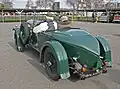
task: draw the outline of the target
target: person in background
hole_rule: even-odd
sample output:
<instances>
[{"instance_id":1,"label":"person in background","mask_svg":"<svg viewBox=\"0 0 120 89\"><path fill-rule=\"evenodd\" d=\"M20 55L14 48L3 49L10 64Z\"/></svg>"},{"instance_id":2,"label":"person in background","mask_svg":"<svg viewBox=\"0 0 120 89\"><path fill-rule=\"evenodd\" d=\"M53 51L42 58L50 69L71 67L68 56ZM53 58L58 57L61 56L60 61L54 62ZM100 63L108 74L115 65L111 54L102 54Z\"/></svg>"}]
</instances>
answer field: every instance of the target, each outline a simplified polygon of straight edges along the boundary
<instances>
[{"instance_id":1,"label":"person in background","mask_svg":"<svg viewBox=\"0 0 120 89\"><path fill-rule=\"evenodd\" d=\"M96 11L95 16L95 23L99 22L98 21L98 16Z\"/></svg>"},{"instance_id":2,"label":"person in background","mask_svg":"<svg viewBox=\"0 0 120 89\"><path fill-rule=\"evenodd\" d=\"M94 24L95 20L95 15L93 11L92 16L92 21Z\"/></svg>"}]
</instances>

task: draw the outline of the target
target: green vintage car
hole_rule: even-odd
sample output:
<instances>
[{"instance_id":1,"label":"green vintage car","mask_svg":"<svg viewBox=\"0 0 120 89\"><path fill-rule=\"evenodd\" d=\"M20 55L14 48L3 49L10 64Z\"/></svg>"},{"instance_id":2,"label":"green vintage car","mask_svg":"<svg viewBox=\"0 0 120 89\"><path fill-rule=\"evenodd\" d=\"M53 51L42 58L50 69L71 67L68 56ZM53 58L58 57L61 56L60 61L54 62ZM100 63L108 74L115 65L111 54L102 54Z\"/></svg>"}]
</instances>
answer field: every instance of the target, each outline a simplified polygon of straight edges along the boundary
<instances>
[{"instance_id":1,"label":"green vintage car","mask_svg":"<svg viewBox=\"0 0 120 89\"><path fill-rule=\"evenodd\" d=\"M112 67L111 50L109 45L108 43L103 37L99 36L93 36L89 33L79 28L73 28L67 27L69 28L55 29L51 28L52 26L50 27L45 31L38 32L37 34L33 32L33 29L37 26L46 21L25 21L20 24L20 26L16 26L13 28L14 32L14 38L17 51L21 52L25 51L25 48L30 46L31 47L38 51L40 55L39 61L40 63L44 63L46 72L51 79L53 80L66 79L70 77L71 75L75 75L81 79L83 80L89 77L104 73L107 73L107 69L108 67Z\"/></svg>"}]
</instances>

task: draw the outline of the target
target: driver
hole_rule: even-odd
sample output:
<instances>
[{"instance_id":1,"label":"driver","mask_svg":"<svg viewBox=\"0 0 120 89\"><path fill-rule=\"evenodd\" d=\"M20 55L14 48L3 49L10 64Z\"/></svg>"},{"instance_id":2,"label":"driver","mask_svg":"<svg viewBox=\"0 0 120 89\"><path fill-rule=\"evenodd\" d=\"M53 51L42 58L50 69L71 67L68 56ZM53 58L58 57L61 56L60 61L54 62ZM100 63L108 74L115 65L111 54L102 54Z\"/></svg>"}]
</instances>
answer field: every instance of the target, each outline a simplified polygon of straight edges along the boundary
<instances>
[{"instance_id":1,"label":"driver","mask_svg":"<svg viewBox=\"0 0 120 89\"><path fill-rule=\"evenodd\" d=\"M38 42L38 33L48 30L56 30L58 27L56 22L54 20L53 22L54 18L50 16L46 16L46 21L45 21L41 23L37 26L33 28L33 32L34 32L36 36L36 40L35 44L36 48L38 45L37 40Z\"/></svg>"},{"instance_id":2,"label":"driver","mask_svg":"<svg viewBox=\"0 0 120 89\"><path fill-rule=\"evenodd\" d=\"M36 33L37 33L48 30L54 30L55 28L55 31L58 27L57 28L57 24L54 20L53 22L54 18L52 17L46 16L46 18L47 20L39 25L33 28L33 32ZM53 26L53 27L52 28L52 26Z\"/></svg>"},{"instance_id":3,"label":"driver","mask_svg":"<svg viewBox=\"0 0 120 89\"><path fill-rule=\"evenodd\" d=\"M64 15L60 17L60 21L58 25L59 29L67 28L71 28L71 24L67 16L65 15Z\"/></svg>"}]
</instances>

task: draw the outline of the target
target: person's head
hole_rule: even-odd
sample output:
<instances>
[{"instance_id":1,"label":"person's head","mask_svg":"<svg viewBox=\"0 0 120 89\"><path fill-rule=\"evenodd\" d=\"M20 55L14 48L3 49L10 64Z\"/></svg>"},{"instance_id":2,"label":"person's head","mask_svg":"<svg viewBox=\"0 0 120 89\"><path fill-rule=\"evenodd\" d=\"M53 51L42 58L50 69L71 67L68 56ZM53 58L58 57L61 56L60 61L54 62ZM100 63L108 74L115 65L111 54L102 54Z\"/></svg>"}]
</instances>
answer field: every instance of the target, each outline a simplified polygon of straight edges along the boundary
<instances>
[{"instance_id":1,"label":"person's head","mask_svg":"<svg viewBox=\"0 0 120 89\"><path fill-rule=\"evenodd\" d=\"M66 25L70 24L69 18L65 15L64 15L60 17L60 24L62 25Z\"/></svg>"},{"instance_id":2,"label":"person's head","mask_svg":"<svg viewBox=\"0 0 120 89\"><path fill-rule=\"evenodd\" d=\"M60 17L58 27L59 29L66 28L71 28L71 23L68 18L68 17L64 15Z\"/></svg>"}]
</instances>

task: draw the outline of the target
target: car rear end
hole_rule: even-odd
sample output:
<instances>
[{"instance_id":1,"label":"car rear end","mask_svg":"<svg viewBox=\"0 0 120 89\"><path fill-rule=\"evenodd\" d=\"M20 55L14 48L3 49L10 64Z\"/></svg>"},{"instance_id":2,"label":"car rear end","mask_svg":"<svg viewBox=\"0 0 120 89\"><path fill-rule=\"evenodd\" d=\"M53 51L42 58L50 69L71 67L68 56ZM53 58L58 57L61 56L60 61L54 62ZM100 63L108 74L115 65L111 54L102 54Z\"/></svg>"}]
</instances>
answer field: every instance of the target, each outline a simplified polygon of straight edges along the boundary
<instances>
[{"instance_id":1,"label":"car rear end","mask_svg":"<svg viewBox=\"0 0 120 89\"><path fill-rule=\"evenodd\" d=\"M101 73L107 73L106 64L106 63L103 58L108 58L109 59L107 56L108 52L105 56L103 55L101 55L101 48L102 50L105 45L108 45L101 39L99 43L98 41L100 38L98 38L98 40L87 32L83 30L72 29L70 30L69 30L61 32L57 32L53 35L55 39L61 43L65 49L66 52L68 57L69 68L70 74L74 74L79 76L82 79L86 79L84 78L91 77L97 75ZM105 48L107 48L106 51L103 52L103 54L107 52L108 47ZM100 43L104 43L103 44L100 48Z\"/></svg>"},{"instance_id":2,"label":"car rear end","mask_svg":"<svg viewBox=\"0 0 120 89\"><path fill-rule=\"evenodd\" d=\"M108 23L113 21L113 14L111 13L102 13L100 17L99 16L99 21L102 22L107 22Z\"/></svg>"},{"instance_id":3,"label":"car rear end","mask_svg":"<svg viewBox=\"0 0 120 89\"><path fill-rule=\"evenodd\" d=\"M116 14L115 16L114 14L114 18L113 21L116 22L120 22L120 14Z\"/></svg>"},{"instance_id":4,"label":"car rear end","mask_svg":"<svg viewBox=\"0 0 120 89\"><path fill-rule=\"evenodd\" d=\"M79 76L81 80L85 80L83 79L98 75L102 73L107 73L107 69L105 68L107 68L104 62L103 60L102 62L102 57L100 55L93 52L92 51L85 48L78 46L77 46L73 45L75 46L63 44L69 57L69 67L71 74L73 74Z\"/></svg>"},{"instance_id":5,"label":"car rear end","mask_svg":"<svg viewBox=\"0 0 120 89\"><path fill-rule=\"evenodd\" d=\"M99 21L102 22L107 22L107 17L108 19L107 13L102 13L100 17L99 16Z\"/></svg>"}]
</instances>

